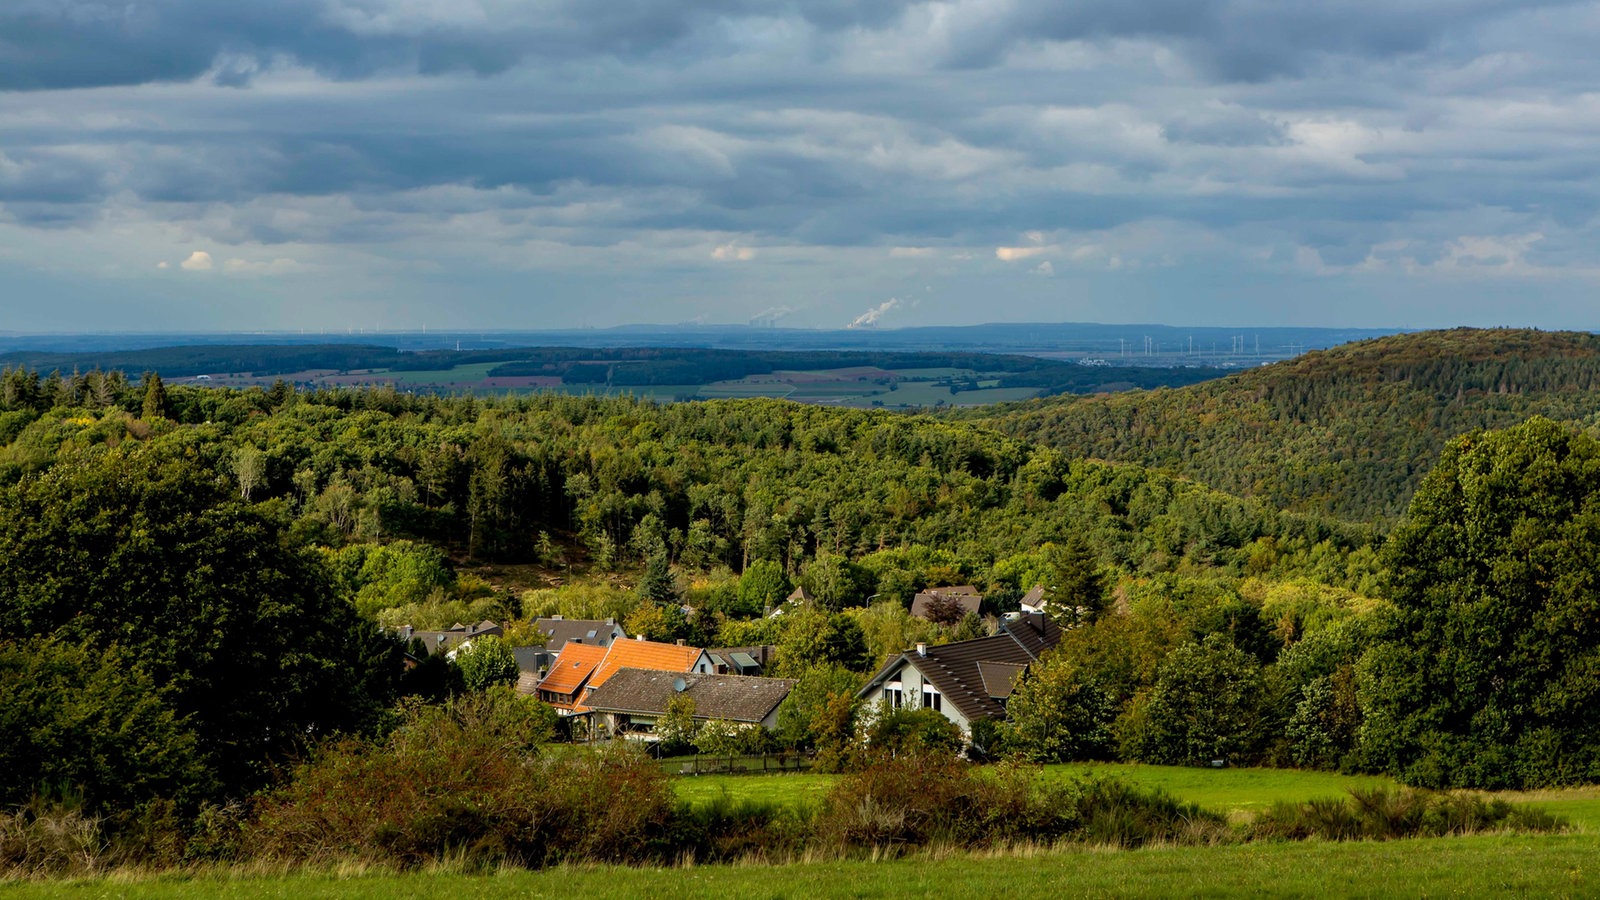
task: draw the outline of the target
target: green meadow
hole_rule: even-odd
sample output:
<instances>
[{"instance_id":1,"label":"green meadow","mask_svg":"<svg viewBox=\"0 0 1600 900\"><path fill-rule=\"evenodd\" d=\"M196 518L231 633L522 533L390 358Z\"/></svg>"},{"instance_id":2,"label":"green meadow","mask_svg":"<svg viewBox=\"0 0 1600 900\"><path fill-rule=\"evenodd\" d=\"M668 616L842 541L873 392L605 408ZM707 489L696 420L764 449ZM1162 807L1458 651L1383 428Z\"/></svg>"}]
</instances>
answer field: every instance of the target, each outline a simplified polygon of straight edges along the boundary
<instances>
[{"instance_id":1,"label":"green meadow","mask_svg":"<svg viewBox=\"0 0 1600 900\"><path fill-rule=\"evenodd\" d=\"M1215 769L1118 763L1090 763L1047 766L1042 769L1045 778L1114 777L1145 788L1161 789L1177 798L1230 814L1235 819L1263 810L1278 802L1296 802L1341 796L1352 790L1399 786L1385 776L1344 775L1330 772L1264 768L1231 768ZM737 799L757 799L796 804L819 802L838 776L806 773L776 775L707 775L682 777L676 784L679 797L690 802L702 802L724 795ZM1600 786L1523 794L1511 793L1500 795L1514 802L1532 802L1600 834Z\"/></svg>"}]
</instances>

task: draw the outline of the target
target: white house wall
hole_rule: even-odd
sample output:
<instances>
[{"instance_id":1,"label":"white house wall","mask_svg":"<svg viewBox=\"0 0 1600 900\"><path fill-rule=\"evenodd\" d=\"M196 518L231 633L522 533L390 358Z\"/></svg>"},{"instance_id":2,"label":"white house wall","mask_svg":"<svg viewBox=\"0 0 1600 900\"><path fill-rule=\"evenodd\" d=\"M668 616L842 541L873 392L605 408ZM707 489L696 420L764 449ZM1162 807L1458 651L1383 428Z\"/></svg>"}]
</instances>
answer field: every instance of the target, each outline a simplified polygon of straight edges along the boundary
<instances>
[{"instance_id":1,"label":"white house wall","mask_svg":"<svg viewBox=\"0 0 1600 900\"><path fill-rule=\"evenodd\" d=\"M888 683L898 681L902 684L902 708L911 709L921 708L924 684L938 691L937 686L928 681L914 663L908 660L897 672L886 679L876 692L876 696L869 701L875 712L883 713L885 700L884 692ZM939 712L959 727L964 734L970 734L970 721L945 697Z\"/></svg>"}]
</instances>

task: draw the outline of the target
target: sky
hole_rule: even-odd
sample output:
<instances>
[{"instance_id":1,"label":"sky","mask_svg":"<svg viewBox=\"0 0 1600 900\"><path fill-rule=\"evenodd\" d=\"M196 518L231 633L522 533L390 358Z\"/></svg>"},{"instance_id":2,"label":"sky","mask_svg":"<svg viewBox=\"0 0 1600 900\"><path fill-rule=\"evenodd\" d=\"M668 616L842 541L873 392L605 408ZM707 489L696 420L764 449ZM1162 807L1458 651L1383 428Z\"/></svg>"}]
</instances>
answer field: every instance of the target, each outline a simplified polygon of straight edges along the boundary
<instances>
[{"instance_id":1,"label":"sky","mask_svg":"<svg viewBox=\"0 0 1600 900\"><path fill-rule=\"evenodd\" d=\"M0 4L0 331L596 328L627 323L767 323L810 328L1057 321L1427 328L1463 324L1600 329L1600 3L1484 0L703 0L3 0Z\"/></svg>"}]
</instances>

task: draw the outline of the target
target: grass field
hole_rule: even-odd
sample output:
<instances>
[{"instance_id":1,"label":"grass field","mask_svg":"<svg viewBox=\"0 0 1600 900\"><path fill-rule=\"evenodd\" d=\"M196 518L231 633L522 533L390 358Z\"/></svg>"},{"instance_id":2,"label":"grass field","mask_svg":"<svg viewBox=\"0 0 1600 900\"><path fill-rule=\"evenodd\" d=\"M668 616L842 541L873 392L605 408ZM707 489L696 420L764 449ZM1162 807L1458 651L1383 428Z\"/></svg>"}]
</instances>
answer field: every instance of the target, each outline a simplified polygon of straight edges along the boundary
<instances>
[{"instance_id":1,"label":"grass field","mask_svg":"<svg viewBox=\"0 0 1600 900\"><path fill-rule=\"evenodd\" d=\"M280 897L308 900L320 898L496 898L500 897L669 898L944 897L1255 897L1590 896L1600 893L1600 836L1584 834L1539 837L1491 836L1368 843L1291 843L1196 847L1155 847L1132 851L1084 850L1039 851L1021 856L927 856L896 860L650 869L598 867L466 876L446 872L403 875L208 877L23 884L0 888L7 897L119 898Z\"/></svg>"},{"instance_id":2,"label":"grass field","mask_svg":"<svg viewBox=\"0 0 1600 900\"><path fill-rule=\"evenodd\" d=\"M1142 787L1162 789L1176 797L1239 818L1264 810L1277 802L1298 802L1327 797L1338 797L1355 788L1396 787L1396 783L1384 776L1351 776L1328 772L1262 768L1213 769L1112 763L1049 766L1044 768L1046 778L1066 778L1083 775L1116 777ZM797 804L819 802L838 776L803 773L776 775L705 775L680 778L675 784L679 797L696 803L724 794L737 798L759 798ZM1600 785L1560 790L1499 794L1510 802L1533 803L1570 821L1575 827L1600 836Z\"/></svg>"}]
</instances>

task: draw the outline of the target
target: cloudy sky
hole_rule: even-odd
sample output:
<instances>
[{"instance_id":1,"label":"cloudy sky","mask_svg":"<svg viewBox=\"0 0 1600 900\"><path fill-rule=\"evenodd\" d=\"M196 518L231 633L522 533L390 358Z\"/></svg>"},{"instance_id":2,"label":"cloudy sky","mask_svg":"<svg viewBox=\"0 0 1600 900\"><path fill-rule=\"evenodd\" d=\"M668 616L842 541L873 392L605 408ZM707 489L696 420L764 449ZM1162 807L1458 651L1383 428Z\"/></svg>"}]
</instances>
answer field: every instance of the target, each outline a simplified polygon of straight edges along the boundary
<instances>
[{"instance_id":1,"label":"cloudy sky","mask_svg":"<svg viewBox=\"0 0 1600 900\"><path fill-rule=\"evenodd\" d=\"M0 330L526 328L767 318L798 327L840 327L865 315L885 327L999 321L1078 321L1429 327L1462 323L1600 329L1600 3L1487 0L703 0L3 0L0 4Z\"/></svg>"}]
</instances>

